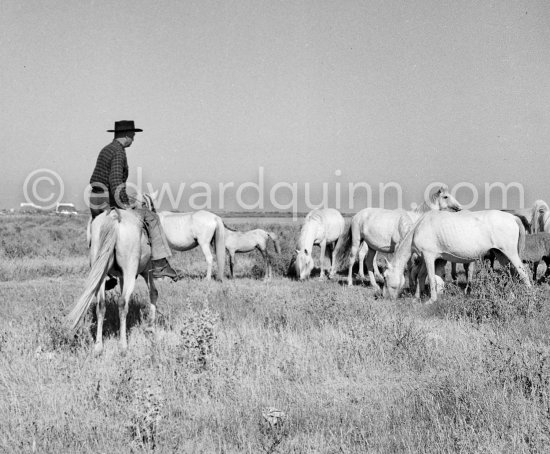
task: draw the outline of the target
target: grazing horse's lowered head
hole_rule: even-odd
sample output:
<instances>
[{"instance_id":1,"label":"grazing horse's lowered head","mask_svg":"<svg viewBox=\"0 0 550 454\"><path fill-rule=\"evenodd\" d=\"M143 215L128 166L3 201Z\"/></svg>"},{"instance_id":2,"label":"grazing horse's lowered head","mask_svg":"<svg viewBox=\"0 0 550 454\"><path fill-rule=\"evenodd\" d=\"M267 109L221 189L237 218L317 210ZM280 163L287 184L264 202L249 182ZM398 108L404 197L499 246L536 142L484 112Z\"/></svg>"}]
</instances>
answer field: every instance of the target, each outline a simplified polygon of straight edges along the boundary
<instances>
[{"instance_id":1,"label":"grazing horse's lowered head","mask_svg":"<svg viewBox=\"0 0 550 454\"><path fill-rule=\"evenodd\" d=\"M532 233L538 233L550 231L549 224L550 213L550 209L548 205L545 201L541 200L536 200L532 208L531 227Z\"/></svg>"},{"instance_id":2,"label":"grazing horse's lowered head","mask_svg":"<svg viewBox=\"0 0 550 454\"><path fill-rule=\"evenodd\" d=\"M304 280L309 277L314 266L314 262L310 252L306 249L302 250L296 250L296 257L294 263L294 270L296 277L300 280Z\"/></svg>"},{"instance_id":3,"label":"grazing horse's lowered head","mask_svg":"<svg viewBox=\"0 0 550 454\"><path fill-rule=\"evenodd\" d=\"M396 300L400 294L405 284L405 278L403 272L395 272L394 267L391 262L386 259L387 268L383 274L384 279L383 296L384 298L388 298L392 300Z\"/></svg>"}]
</instances>

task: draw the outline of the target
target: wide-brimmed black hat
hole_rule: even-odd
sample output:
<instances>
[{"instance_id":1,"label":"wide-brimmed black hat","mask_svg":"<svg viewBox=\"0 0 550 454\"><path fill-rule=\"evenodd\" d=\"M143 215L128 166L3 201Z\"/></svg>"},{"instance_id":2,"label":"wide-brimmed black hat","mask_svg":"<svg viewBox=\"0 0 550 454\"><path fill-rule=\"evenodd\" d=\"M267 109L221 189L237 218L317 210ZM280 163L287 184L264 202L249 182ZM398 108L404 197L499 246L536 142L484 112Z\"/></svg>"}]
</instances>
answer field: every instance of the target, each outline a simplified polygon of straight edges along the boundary
<instances>
[{"instance_id":1,"label":"wide-brimmed black hat","mask_svg":"<svg viewBox=\"0 0 550 454\"><path fill-rule=\"evenodd\" d=\"M134 123L134 121L124 120L120 121L115 121L115 126L113 130L107 130L107 132L124 132L129 131L140 132L144 131L141 129L135 128Z\"/></svg>"}]
</instances>

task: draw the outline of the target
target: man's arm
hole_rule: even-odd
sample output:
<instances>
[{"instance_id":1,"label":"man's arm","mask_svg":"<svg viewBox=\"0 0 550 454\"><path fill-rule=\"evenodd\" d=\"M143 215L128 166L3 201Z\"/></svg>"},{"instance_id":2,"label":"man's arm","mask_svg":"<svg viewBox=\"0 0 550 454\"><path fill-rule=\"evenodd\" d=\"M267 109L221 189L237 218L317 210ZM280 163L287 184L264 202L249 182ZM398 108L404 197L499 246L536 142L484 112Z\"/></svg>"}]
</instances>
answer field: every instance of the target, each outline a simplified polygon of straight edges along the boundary
<instances>
[{"instance_id":1,"label":"man's arm","mask_svg":"<svg viewBox=\"0 0 550 454\"><path fill-rule=\"evenodd\" d=\"M126 191L126 182L124 178L124 170L127 164L126 163L125 155L120 152L116 152L112 158L109 179L109 183L110 187L118 206L121 208L126 208L129 204L129 200Z\"/></svg>"}]
</instances>

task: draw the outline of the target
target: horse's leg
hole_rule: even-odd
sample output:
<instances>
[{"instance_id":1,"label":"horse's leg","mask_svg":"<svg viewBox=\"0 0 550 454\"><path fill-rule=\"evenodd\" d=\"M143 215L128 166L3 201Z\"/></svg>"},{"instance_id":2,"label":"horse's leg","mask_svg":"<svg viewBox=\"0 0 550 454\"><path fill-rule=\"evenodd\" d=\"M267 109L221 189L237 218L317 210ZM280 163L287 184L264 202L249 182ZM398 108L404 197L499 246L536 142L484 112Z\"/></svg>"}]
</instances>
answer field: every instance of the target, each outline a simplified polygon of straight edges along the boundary
<instances>
[{"instance_id":1,"label":"horse's leg","mask_svg":"<svg viewBox=\"0 0 550 454\"><path fill-rule=\"evenodd\" d=\"M98 299L96 307L97 323L97 327L96 340L94 350L94 355L99 356L103 351L103 338L102 340L103 326L106 311L105 296L105 279L101 285L97 294L97 299Z\"/></svg>"},{"instance_id":2,"label":"horse's leg","mask_svg":"<svg viewBox=\"0 0 550 454\"><path fill-rule=\"evenodd\" d=\"M465 272L467 277L467 281L465 289L465 295L466 293L471 292L472 286L475 267L475 263L473 262L471 263L465 263L463 264Z\"/></svg>"},{"instance_id":3,"label":"horse's leg","mask_svg":"<svg viewBox=\"0 0 550 454\"><path fill-rule=\"evenodd\" d=\"M374 266L373 264L377 251L371 248L368 249L366 260L367 262L367 269L371 285L375 290L376 291L380 291L380 287L376 281L374 274Z\"/></svg>"},{"instance_id":4,"label":"horse's leg","mask_svg":"<svg viewBox=\"0 0 550 454\"><path fill-rule=\"evenodd\" d=\"M538 266L540 262L539 261L535 261L533 264L533 282L537 283L537 272Z\"/></svg>"},{"instance_id":5,"label":"horse's leg","mask_svg":"<svg viewBox=\"0 0 550 454\"><path fill-rule=\"evenodd\" d=\"M416 283L416 289L414 299L420 300L423 292L424 294L426 290L426 279L428 275L427 268L423 259L422 258L415 279Z\"/></svg>"},{"instance_id":6,"label":"horse's leg","mask_svg":"<svg viewBox=\"0 0 550 454\"><path fill-rule=\"evenodd\" d=\"M413 299L417 300L421 298L422 289L420 283L422 278L425 283L426 274L425 267L422 259L417 257L414 253L409 260L409 289L411 292L414 291L414 295ZM424 276L421 278L420 276Z\"/></svg>"},{"instance_id":7,"label":"horse's leg","mask_svg":"<svg viewBox=\"0 0 550 454\"><path fill-rule=\"evenodd\" d=\"M458 279L457 268L457 264L456 262L452 262L451 265L451 279L453 283L457 283Z\"/></svg>"},{"instance_id":8,"label":"horse's leg","mask_svg":"<svg viewBox=\"0 0 550 454\"><path fill-rule=\"evenodd\" d=\"M329 275L329 279L335 278L334 277L336 273L336 241L330 244L331 267L330 270Z\"/></svg>"},{"instance_id":9,"label":"horse's leg","mask_svg":"<svg viewBox=\"0 0 550 454\"><path fill-rule=\"evenodd\" d=\"M546 271L545 269L544 279L546 280L550 274L550 256L544 256L543 259L546 265Z\"/></svg>"},{"instance_id":10,"label":"horse's leg","mask_svg":"<svg viewBox=\"0 0 550 454\"><path fill-rule=\"evenodd\" d=\"M384 279L379 269L377 259L377 253L376 253L373 259L373 267L375 278L383 282Z\"/></svg>"},{"instance_id":11,"label":"horse's leg","mask_svg":"<svg viewBox=\"0 0 550 454\"><path fill-rule=\"evenodd\" d=\"M124 355L127 350L127 317L129 302L135 286L136 278L135 271L136 267L131 271L124 270L124 285L118 301L120 328L119 335L120 333L120 345L121 351Z\"/></svg>"},{"instance_id":12,"label":"horse's leg","mask_svg":"<svg viewBox=\"0 0 550 454\"><path fill-rule=\"evenodd\" d=\"M146 331L154 334L155 330L156 313L156 309L158 297L158 291L156 288L154 280L152 276L152 270L146 270L141 274L148 286L149 290L150 303L149 304L149 313L148 315Z\"/></svg>"},{"instance_id":13,"label":"horse's leg","mask_svg":"<svg viewBox=\"0 0 550 454\"><path fill-rule=\"evenodd\" d=\"M430 287L430 298L431 302L437 301L437 289L435 277L435 257L431 256L424 255L424 261L427 271Z\"/></svg>"},{"instance_id":14,"label":"horse's leg","mask_svg":"<svg viewBox=\"0 0 550 454\"><path fill-rule=\"evenodd\" d=\"M359 248L361 240L361 235L360 231L359 226L352 222L351 229L351 245L349 258L348 279L348 287L353 285L352 273L353 265L354 265Z\"/></svg>"},{"instance_id":15,"label":"horse's leg","mask_svg":"<svg viewBox=\"0 0 550 454\"><path fill-rule=\"evenodd\" d=\"M358 254L358 265L359 267L358 272L361 279L365 279L364 270L364 263L365 257L368 251L368 247L366 243L367 242L362 242L359 249Z\"/></svg>"},{"instance_id":16,"label":"horse's leg","mask_svg":"<svg viewBox=\"0 0 550 454\"><path fill-rule=\"evenodd\" d=\"M526 286L530 287L531 283L529 277L524 268L521 260L518 255L517 251L514 250L509 253L503 251L499 251L497 258L502 267L507 265L507 261L512 264L518 273L520 278Z\"/></svg>"},{"instance_id":17,"label":"horse's leg","mask_svg":"<svg viewBox=\"0 0 550 454\"><path fill-rule=\"evenodd\" d=\"M321 280L321 281L325 279L324 272L324 262L327 242L325 238L320 244L321 251L320 254L320 275L319 280Z\"/></svg>"},{"instance_id":18,"label":"horse's leg","mask_svg":"<svg viewBox=\"0 0 550 454\"><path fill-rule=\"evenodd\" d=\"M489 251L489 257L491 269L494 270L494 265L496 257L495 253L491 251Z\"/></svg>"},{"instance_id":19,"label":"horse's leg","mask_svg":"<svg viewBox=\"0 0 550 454\"><path fill-rule=\"evenodd\" d=\"M271 257L267 248L266 246L265 251L266 260L267 268L267 279L271 279L272 277L272 270Z\"/></svg>"},{"instance_id":20,"label":"horse's leg","mask_svg":"<svg viewBox=\"0 0 550 454\"><path fill-rule=\"evenodd\" d=\"M229 251L229 258L230 272L231 278L234 278L234 271L235 255L235 251L231 251L233 250Z\"/></svg>"},{"instance_id":21,"label":"horse's leg","mask_svg":"<svg viewBox=\"0 0 550 454\"><path fill-rule=\"evenodd\" d=\"M200 244L200 246L202 250L206 260L207 264L207 271L206 280L210 280L211 278L212 269L213 257L210 249L210 245L207 243L202 243L204 244Z\"/></svg>"},{"instance_id":22,"label":"horse's leg","mask_svg":"<svg viewBox=\"0 0 550 454\"><path fill-rule=\"evenodd\" d=\"M409 278L409 291L411 292L415 291L416 294L416 278L418 274L418 270L416 265L415 262L415 255L413 254L409 260L408 262Z\"/></svg>"},{"instance_id":23,"label":"horse's leg","mask_svg":"<svg viewBox=\"0 0 550 454\"><path fill-rule=\"evenodd\" d=\"M256 248L260 251L260 252L264 260L264 281L266 281L271 278L271 268L269 256L267 249L263 250L259 247Z\"/></svg>"}]
</instances>

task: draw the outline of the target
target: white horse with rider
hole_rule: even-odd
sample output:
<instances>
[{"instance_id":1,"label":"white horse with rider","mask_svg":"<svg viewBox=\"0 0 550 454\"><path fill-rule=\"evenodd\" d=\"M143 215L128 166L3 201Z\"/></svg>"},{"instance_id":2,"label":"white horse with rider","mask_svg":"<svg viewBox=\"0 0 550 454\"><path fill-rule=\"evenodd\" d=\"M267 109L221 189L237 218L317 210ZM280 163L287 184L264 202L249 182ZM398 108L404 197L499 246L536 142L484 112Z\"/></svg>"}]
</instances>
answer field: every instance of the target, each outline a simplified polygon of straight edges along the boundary
<instances>
[{"instance_id":1,"label":"white horse with rider","mask_svg":"<svg viewBox=\"0 0 550 454\"><path fill-rule=\"evenodd\" d=\"M118 302L120 325L119 334L121 352L127 352L127 328L126 319L131 295L135 287L136 278L139 274L144 278L149 288L150 301L147 331L154 332L158 292L155 286L151 266L151 250L146 233L143 228L143 221L135 211L114 209L103 213L96 217L90 226L90 253L91 269L83 292L66 318L66 324L71 331L77 329L96 297L97 330L95 346L95 354L100 355L103 350L103 324L106 310L105 299L105 283L108 275L115 276L120 280L121 292Z\"/></svg>"}]
</instances>

